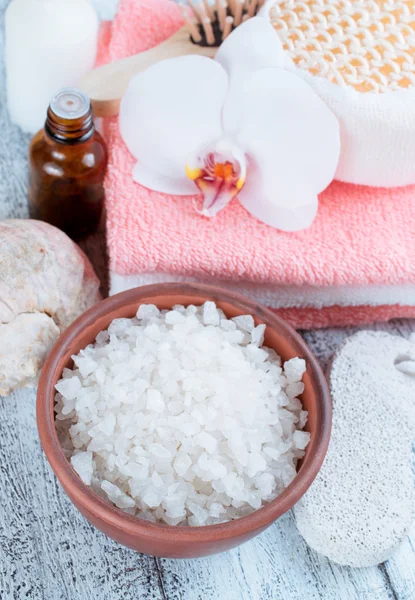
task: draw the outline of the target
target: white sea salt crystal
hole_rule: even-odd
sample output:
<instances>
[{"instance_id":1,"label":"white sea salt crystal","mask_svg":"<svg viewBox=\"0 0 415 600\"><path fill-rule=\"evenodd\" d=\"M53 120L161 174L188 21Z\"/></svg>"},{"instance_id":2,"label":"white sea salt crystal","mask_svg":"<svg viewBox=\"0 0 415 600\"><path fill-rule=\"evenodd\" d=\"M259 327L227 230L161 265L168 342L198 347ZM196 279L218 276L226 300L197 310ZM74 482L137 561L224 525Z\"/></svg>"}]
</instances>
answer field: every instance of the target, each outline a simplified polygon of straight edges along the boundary
<instances>
[{"instance_id":1,"label":"white sea salt crystal","mask_svg":"<svg viewBox=\"0 0 415 600\"><path fill-rule=\"evenodd\" d=\"M80 452L71 456L71 462L72 466L82 480L86 485L91 485L92 478L93 472L92 452Z\"/></svg>"},{"instance_id":2,"label":"white sea salt crystal","mask_svg":"<svg viewBox=\"0 0 415 600\"><path fill-rule=\"evenodd\" d=\"M304 383L300 381L296 381L298 382L293 382L288 384L286 388L286 392L287 396L291 399L293 399L300 395L304 392Z\"/></svg>"},{"instance_id":3,"label":"white sea salt crystal","mask_svg":"<svg viewBox=\"0 0 415 600\"><path fill-rule=\"evenodd\" d=\"M183 412L184 408L184 404L182 400L173 400L168 404L168 408L170 412L170 414L175 415L177 415Z\"/></svg>"},{"instance_id":4,"label":"white sea salt crystal","mask_svg":"<svg viewBox=\"0 0 415 600\"><path fill-rule=\"evenodd\" d=\"M66 368L64 368L62 374L62 379L66 379L71 378L74 376L74 371L70 369Z\"/></svg>"},{"instance_id":5,"label":"white sea salt crystal","mask_svg":"<svg viewBox=\"0 0 415 600\"><path fill-rule=\"evenodd\" d=\"M158 413L162 413L165 408L165 404L163 398L161 394L158 390L154 389L149 389L147 392L147 409L152 410Z\"/></svg>"},{"instance_id":6,"label":"white sea salt crystal","mask_svg":"<svg viewBox=\"0 0 415 600\"><path fill-rule=\"evenodd\" d=\"M179 476L184 476L192 464L192 460L189 455L183 452L179 452L176 456L174 463L174 469Z\"/></svg>"},{"instance_id":7,"label":"white sea salt crystal","mask_svg":"<svg viewBox=\"0 0 415 600\"><path fill-rule=\"evenodd\" d=\"M137 318L141 320L148 320L157 317L160 313L159 309L154 305L148 304L144 304L139 307L139 308L136 314Z\"/></svg>"},{"instance_id":8,"label":"white sea salt crystal","mask_svg":"<svg viewBox=\"0 0 415 600\"><path fill-rule=\"evenodd\" d=\"M92 360L91 358L79 356L73 356L72 358L74 361L76 366L79 370L83 378L86 378L93 373L96 369L98 365L96 361Z\"/></svg>"},{"instance_id":9,"label":"white sea salt crystal","mask_svg":"<svg viewBox=\"0 0 415 600\"><path fill-rule=\"evenodd\" d=\"M202 431L194 437L194 441L205 449L206 449L208 453L212 454L216 451L218 443L216 439L210 434L204 431Z\"/></svg>"},{"instance_id":10,"label":"white sea salt crystal","mask_svg":"<svg viewBox=\"0 0 415 600\"><path fill-rule=\"evenodd\" d=\"M294 445L297 449L304 450L307 446L310 440L310 434L309 432L301 431L298 430L294 432L293 437L293 443Z\"/></svg>"},{"instance_id":11,"label":"white sea salt crystal","mask_svg":"<svg viewBox=\"0 0 415 600\"><path fill-rule=\"evenodd\" d=\"M185 322L185 317L184 315L181 311L177 310L172 310L174 311L169 311L165 316L165 320L166 324L170 325L174 325Z\"/></svg>"},{"instance_id":12,"label":"white sea salt crystal","mask_svg":"<svg viewBox=\"0 0 415 600\"><path fill-rule=\"evenodd\" d=\"M140 478L136 476L130 478L128 482L128 486L130 491L131 496L137 500L137 503L141 501L148 478L148 469L144 476Z\"/></svg>"},{"instance_id":13,"label":"white sea salt crystal","mask_svg":"<svg viewBox=\"0 0 415 600\"><path fill-rule=\"evenodd\" d=\"M308 420L308 412L306 411L301 411L299 416L298 427L302 430L305 426Z\"/></svg>"},{"instance_id":14,"label":"white sea salt crystal","mask_svg":"<svg viewBox=\"0 0 415 600\"><path fill-rule=\"evenodd\" d=\"M281 476L284 486L286 487L292 482L296 475L296 471L294 467L293 466L289 464L285 464L282 470L281 471Z\"/></svg>"},{"instance_id":15,"label":"white sea salt crystal","mask_svg":"<svg viewBox=\"0 0 415 600\"><path fill-rule=\"evenodd\" d=\"M73 437L77 436L79 432L85 431L85 424L81 422L73 425L69 428L70 434Z\"/></svg>"},{"instance_id":16,"label":"white sea salt crystal","mask_svg":"<svg viewBox=\"0 0 415 600\"><path fill-rule=\"evenodd\" d=\"M95 372L96 381L99 383L104 383L106 374L104 365L101 362L97 368Z\"/></svg>"},{"instance_id":17,"label":"white sea salt crystal","mask_svg":"<svg viewBox=\"0 0 415 600\"><path fill-rule=\"evenodd\" d=\"M226 466L216 459L208 457L208 456L205 452L199 459L198 463L200 467L210 474L212 480L222 479L227 473Z\"/></svg>"},{"instance_id":18,"label":"white sea salt crystal","mask_svg":"<svg viewBox=\"0 0 415 600\"><path fill-rule=\"evenodd\" d=\"M229 343L234 344L242 344L245 340L245 335L243 331L239 330L235 330L233 331L228 331L226 335L226 339Z\"/></svg>"},{"instance_id":19,"label":"white sea salt crystal","mask_svg":"<svg viewBox=\"0 0 415 600\"><path fill-rule=\"evenodd\" d=\"M220 320L220 325L223 330L228 331L235 331L237 327L235 322L231 320L223 319Z\"/></svg>"},{"instance_id":20,"label":"white sea salt crystal","mask_svg":"<svg viewBox=\"0 0 415 600\"><path fill-rule=\"evenodd\" d=\"M181 498L179 495L172 495L174 496L164 498L163 502L163 506L166 510L166 516L171 519L178 519L177 525L186 517L186 512L183 494Z\"/></svg>"},{"instance_id":21,"label":"white sea salt crystal","mask_svg":"<svg viewBox=\"0 0 415 600\"><path fill-rule=\"evenodd\" d=\"M266 326L255 326L252 317L242 316L230 321L212 302L199 307L176 306L170 311L160 311L154 306L141 306L135 319L116 319L107 330L97 335L97 341L74 357L75 370L65 369L56 394L56 422L65 452L87 484L129 513L154 522L199 526L226 521L244 516L276 497L295 476L297 460L303 456L308 434L298 436L308 417L296 395L302 392L301 374L305 367L304 361L288 360L287 374L281 367L281 360L274 350L261 347Z\"/></svg>"},{"instance_id":22,"label":"white sea salt crystal","mask_svg":"<svg viewBox=\"0 0 415 600\"><path fill-rule=\"evenodd\" d=\"M252 316L250 315L245 315L241 316L237 316L232 319L234 321L238 328L250 333L252 332L255 326L254 320Z\"/></svg>"},{"instance_id":23,"label":"white sea salt crystal","mask_svg":"<svg viewBox=\"0 0 415 600\"><path fill-rule=\"evenodd\" d=\"M116 319L109 325L108 329L108 333L111 334L120 335L124 333L133 326L131 319L123 318L118 318L120 319Z\"/></svg>"},{"instance_id":24,"label":"white sea salt crystal","mask_svg":"<svg viewBox=\"0 0 415 600\"><path fill-rule=\"evenodd\" d=\"M159 328L155 323L151 323L151 324L146 327L145 326L144 332L145 336L152 340L157 342L161 340L161 333Z\"/></svg>"},{"instance_id":25,"label":"white sea salt crystal","mask_svg":"<svg viewBox=\"0 0 415 600\"><path fill-rule=\"evenodd\" d=\"M112 435L113 434L116 423L116 418L114 414L113 413L109 413L98 425L99 428L108 436Z\"/></svg>"},{"instance_id":26,"label":"white sea salt crystal","mask_svg":"<svg viewBox=\"0 0 415 600\"><path fill-rule=\"evenodd\" d=\"M250 477L254 477L258 472L263 472L266 468L266 462L264 458L260 453L256 453L252 452L248 458L248 463L246 468L246 472Z\"/></svg>"},{"instance_id":27,"label":"white sea salt crystal","mask_svg":"<svg viewBox=\"0 0 415 600\"><path fill-rule=\"evenodd\" d=\"M72 414L75 407L75 401L74 399L68 400L70 399L66 399L66 401L63 406L61 410L61 414L68 418L70 414Z\"/></svg>"},{"instance_id":28,"label":"white sea salt crystal","mask_svg":"<svg viewBox=\"0 0 415 600\"><path fill-rule=\"evenodd\" d=\"M179 428L184 434L188 436L192 436L196 434L200 431L201 428L199 424L195 422L183 422L179 427Z\"/></svg>"},{"instance_id":29,"label":"white sea salt crystal","mask_svg":"<svg viewBox=\"0 0 415 600\"><path fill-rule=\"evenodd\" d=\"M234 472L231 472L226 474L223 478L223 482L225 487L225 492L232 498L237 497L244 487L244 480Z\"/></svg>"},{"instance_id":30,"label":"white sea salt crystal","mask_svg":"<svg viewBox=\"0 0 415 600\"><path fill-rule=\"evenodd\" d=\"M96 339L97 344L103 344L107 342L109 338L108 332L106 331L102 331L97 334Z\"/></svg>"},{"instance_id":31,"label":"white sea salt crystal","mask_svg":"<svg viewBox=\"0 0 415 600\"><path fill-rule=\"evenodd\" d=\"M203 525L207 519L209 515L208 511L201 507L197 504L193 502L190 502L187 506L191 513L193 513L195 519L195 523L197 523L197 525Z\"/></svg>"},{"instance_id":32,"label":"white sea salt crystal","mask_svg":"<svg viewBox=\"0 0 415 600\"><path fill-rule=\"evenodd\" d=\"M248 358L256 364L263 363L268 357L267 353L262 349L253 344L250 344L246 349L246 354Z\"/></svg>"},{"instance_id":33,"label":"white sea salt crystal","mask_svg":"<svg viewBox=\"0 0 415 600\"><path fill-rule=\"evenodd\" d=\"M124 508L135 507L135 502L130 496L123 492L120 488L113 484L108 481L104 480L101 484L101 489L107 494L109 499L118 507L122 509Z\"/></svg>"},{"instance_id":34,"label":"white sea salt crystal","mask_svg":"<svg viewBox=\"0 0 415 600\"><path fill-rule=\"evenodd\" d=\"M218 518L224 513L227 512L225 508L222 504L218 503L212 503L209 508L209 514L211 517Z\"/></svg>"},{"instance_id":35,"label":"white sea salt crystal","mask_svg":"<svg viewBox=\"0 0 415 600\"><path fill-rule=\"evenodd\" d=\"M264 336L266 328L266 324L260 324L253 329L251 333L251 343L256 344L254 345L261 346L264 342Z\"/></svg>"},{"instance_id":36,"label":"white sea salt crystal","mask_svg":"<svg viewBox=\"0 0 415 600\"><path fill-rule=\"evenodd\" d=\"M149 453L158 458L164 458L171 459L172 455L167 449L160 444L158 443L153 443L149 445Z\"/></svg>"},{"instance_id":37,"label":"white sea salt crystal","mask_svg":"<svg viewBox=\"0 0 415 600\"><path fill-rule=\"evenodd\" d=\"M159 488L163 486L163 481L159 474L156 472L158 471L154 471L151 477L151 480L153 484L156 488Z\"/></svg>"},{"instance_id":38,"label":"white sea salt crystal","mask_svg":"<svg viewBox=\"0 0 415 600\"><path fill-rule=\"evenodd\" d=\"M70 378L62 379L55 385L55 389L61 394L64 399L69 400L74 400L77 396L77 395L81 388L81 382L77 376L73 376Z\"/></svg>"},{"instance_id":39,"label":"white sea salt crystal","mask_svg":"<svg viewBox=\"0 0 415 600\"><path fill-rule=\"evenodd\" d=\"M306 365L305 360L297 357L291 359L284 364L284 372L287 379L289 383L298 382L296 381L301 381L306 369Z\"/></svg>"},{"instance_id":40,"label":"white sea salt crystal","mask_svg":"<svg viewBox=\"0 0 415 600\"><path fill-rule=\"evenodd\" d=\"M283 452L284 451L283 447L279 449L276 448L271 446L264 446L263 448L263 452L272 459L274 460L278 460Z\"/></svg>"},{"instance_id":41,"label":"white sea salt crystal","mask_svg":"<svg viewBox=\"0 0 415 600\"><path fill-rule=\"evenodd\" d=\"M256 481L256 486L262 498L270 496L275 487L275 479L273 475L269 473L263 473L257 477L255 481Z\"/></svg>"},{"instance_id":42,"label":"white sea salt crystal","mask_svg":"<svg viewBox=\"0 0 415 600\"><path fill-rule=\"evenodd\" d=\"M145 492L142 498L144 503L148 505L149 508L154 508L159 507L160 503L160 494L154 489L150 489L146 492Z\"/></svg>"},{"instance_id":43,"label":"white sea salt crystal","mask_svg":"<svg viewBox=\"0 0 415 600\"><path fill-rule=\"evenodd\" d=\"M203 309L203 323L206 325L219 325L220 321L220 315L218 311L214 302L209 302L209 301L204 304Z\"/></svg>"}]
</instances>

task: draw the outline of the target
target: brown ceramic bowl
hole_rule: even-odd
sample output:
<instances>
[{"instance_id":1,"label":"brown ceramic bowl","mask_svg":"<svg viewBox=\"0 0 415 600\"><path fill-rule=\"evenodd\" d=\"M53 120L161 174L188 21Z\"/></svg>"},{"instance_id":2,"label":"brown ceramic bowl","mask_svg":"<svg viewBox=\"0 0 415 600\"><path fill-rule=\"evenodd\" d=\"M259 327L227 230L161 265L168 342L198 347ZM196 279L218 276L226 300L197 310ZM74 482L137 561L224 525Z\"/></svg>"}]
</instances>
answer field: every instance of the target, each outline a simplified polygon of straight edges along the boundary
<instances>
[{"instance_id":1,"label":"brown ceramic bowl","mask_svg":"<svg viewBox=\"0 0 415 600\"><path fill-rule=\"evenodd\" d=\"M117 295L103 301L89 310L67 329L54 346L42 370L37 399L37 419L41 443L53 470L72 502L89 521L111 538L140 552L163 557L198 557L227 550L242 543L259 534L293 506L304 494L315 478L323 462L328 447L331 425L331 402L326 380L315 358L306 344L292 328L272 312L240 295L210 286L175 284L162 284L138 288ZM252 314L257 324L264 322L267 326L265 344L275 349L285 361L298 355L307 361L307 371L304 377L305 389L302 399L305 409L309 411L309 420L306 428L311 434L311 440L294 480L278 498L246 517L219 525L196 527L177 527L151 523L129 515L99 497L84 484L66 459L59 443L54 423L54 386L60 378L64 368L72 366L71 356L90 344L99 332L107 328L113 319L121 317L133 317L139 305L145 303L155 304L161 309L167 309L176 304L201 304L211 299L230 317L245 314Z\"/></svg>"}]
</instances>

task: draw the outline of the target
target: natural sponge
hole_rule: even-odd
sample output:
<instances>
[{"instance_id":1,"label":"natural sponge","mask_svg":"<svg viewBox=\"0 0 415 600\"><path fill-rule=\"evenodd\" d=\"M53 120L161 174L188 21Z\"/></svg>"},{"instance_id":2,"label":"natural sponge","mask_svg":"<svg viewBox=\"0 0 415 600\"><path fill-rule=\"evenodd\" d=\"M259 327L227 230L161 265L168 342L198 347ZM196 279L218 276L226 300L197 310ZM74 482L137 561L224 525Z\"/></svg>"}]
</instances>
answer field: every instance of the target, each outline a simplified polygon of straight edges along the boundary
<instances>
[{"instance_id":1,"label":"natural sponge","mask_svg":"<svg viewBox=\"0 0 415 600\"><path fill-rule=\"evenodd\" d=\"M61 231L43 222L27 220L0 220L0 395L6 395L16 388L33 384L48 352L59 335L74 319L100 299L99 283L87 258L75 244Z\"/></svg>"},{"instance_id":2,"label":"natural sponge","mask_svg":"<svg viewBox=\"0 0 415 600\"><path fill-rule=\"evenodd\" d=\"M411 464L411 444L415 436L415 343L383 332L360 332L347 340L334 357L329 376L333 405L333 429L327 456L319 474L309 490L294 509L297 526L302 536L311 547L339 564L360 567L379 564L388 558L397 544L404 538L415 516L415 488Z\"/></svg>"}]
</instances>

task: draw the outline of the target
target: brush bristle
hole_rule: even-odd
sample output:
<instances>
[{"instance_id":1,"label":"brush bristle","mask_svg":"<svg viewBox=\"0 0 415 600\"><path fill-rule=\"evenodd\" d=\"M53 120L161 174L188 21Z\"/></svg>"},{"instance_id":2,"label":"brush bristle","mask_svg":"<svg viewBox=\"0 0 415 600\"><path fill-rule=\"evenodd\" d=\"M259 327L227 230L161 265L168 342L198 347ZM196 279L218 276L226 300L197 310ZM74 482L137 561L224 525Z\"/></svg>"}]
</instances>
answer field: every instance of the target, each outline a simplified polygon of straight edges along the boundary
<instances>
[{"instance_id":1,"label":"brush bristle","mask_svg":"<svg viewBox=\"0 0 415 600\"><path fill-rule=\"evenodd\" d=\"M188 5L183 7L183 15L188 28L192 42L198 45L206 47L206 46L219 47L226 37L237 27L248 19L256 15L265 3L265 0L201 0L201 3L196 0L183 0Z\"/></svg>"}]
</instances>

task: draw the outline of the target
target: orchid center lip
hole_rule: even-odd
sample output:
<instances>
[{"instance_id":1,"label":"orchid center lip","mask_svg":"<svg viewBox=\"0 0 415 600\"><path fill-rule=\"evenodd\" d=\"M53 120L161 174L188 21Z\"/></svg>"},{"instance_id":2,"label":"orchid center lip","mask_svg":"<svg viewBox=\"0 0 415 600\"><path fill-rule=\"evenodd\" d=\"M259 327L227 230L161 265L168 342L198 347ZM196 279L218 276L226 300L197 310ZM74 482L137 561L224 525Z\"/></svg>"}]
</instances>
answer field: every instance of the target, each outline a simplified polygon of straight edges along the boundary
<instances>
[{"instance_id":1,"label":"orchid center lip","mask_svg":"<svg viewBox=\"0 0 415 600\"><path fill-rule=\"evenodd\" d=\"M189 179L193 181L194 181L200 178L202 174L202 169L198 168L193 168L186 164L186 174Z\"/></svg>"},{"instance_id":2,"label":"orchid center lip","mask_svg":"<svg viewBox=\"0 0 415 600\"><path fill-rule=\"evenodd\" d=\"M189 179L196 182L203 179L206 183L211 182L218 182L220 181L235 187L238 191L241 190L245 182L246 176L243 168L237 161L223 160L217 160L213 152L211 152L205 158L203 166L199 166L193 167L186 163L186 174Z\"/></svg>"},{"instance_id":3,"label":"orchid center lip","mask_svg":"<svg viewBox=\"0 0 415 600\"><path fill-rule=\"evenodd\" d=\"M228 204L241 190L245 183L247 172L246 157L243 151L229 140L221 140L202 149L186 166L186 173L188 178L193 181L203 196L204 204L202 212L203 216L214 216Z\"/></svg>"},{"instance_id":4,"label":"orchid center lip","mask_svg":"<svg viewBox=\"0 0 415 600\"><path fill-rule=\"evenodd\" d=\"M238 193L244 185L245 181L245 174L240 173L240 169L236 169L234 164L228 161L223 162L216 162L208 168L192 168L187 165L186 170L187 175L196 185L202 194L204 201L204 206L201 212L205 216L210 217L215 215L227 205Z\"/></svg>"},{"instance_id":5,"label":"orchid center lip","mask_svg":"<svg viewBox=\"0 0 415 600\"><path fill-rule=\"evenodd\" d=\"M234 165L230 162L227 161L223 163L220 162L216 163L213 170L214 174L217 178L222 179L226 181L233 179L234 175Z\"/></svg>"}]
</instances>

